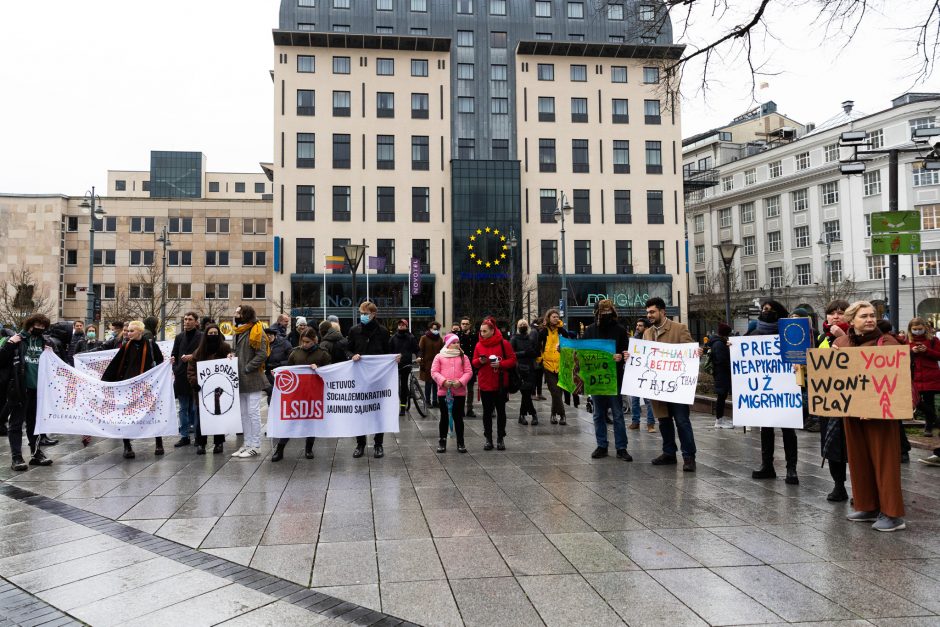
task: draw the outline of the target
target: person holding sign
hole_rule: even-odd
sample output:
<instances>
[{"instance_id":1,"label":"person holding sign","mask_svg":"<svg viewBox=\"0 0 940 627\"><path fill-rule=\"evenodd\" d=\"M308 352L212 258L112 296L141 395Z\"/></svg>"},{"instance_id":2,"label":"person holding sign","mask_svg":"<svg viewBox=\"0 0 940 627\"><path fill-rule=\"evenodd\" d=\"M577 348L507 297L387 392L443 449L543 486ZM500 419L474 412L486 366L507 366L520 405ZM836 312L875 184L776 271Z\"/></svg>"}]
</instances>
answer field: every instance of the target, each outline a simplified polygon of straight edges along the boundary
<instances>
[{"instance_id":1,"label":"person holding sign","mask_svg":"<svg viewBox=\"0 0 940 627\"><path fill-rule=\"evenodd\" d=\"M911 352L913 383L914 390L919 397L920 405L925 417L924 437L932 437L937 418L935 404L936 393L940 391L940 366L938 362L940 358L940 342L928 328L925 319L916 316L908 325L908 335Z\"/></svg>"},{"instance_id":2,"label":"person holding sign","mask_svg":"<svg viewBox=\"0 0 940 627\"><path fill-rule=\"evenodd\" d=\"M612 395L593 395L593 418L597 447L590 457L595 459L606 457L608 453L607 423L606 418L609 410L612 416L617 459L630 462L632 458L627 451L628 440L624 418L622 399L619 393ZM615 345L614 361L616 365L616 391L621 390L624 368L624 352L628 350L630 334L619 322L617 312L612 300L603 298L597 302L594 312L595 322L587 327L583 336L584 340L596 339L613 340Z\"/></svg>"},{"instance_id":3,"label":"person holding sign","mask_svg":"<svg viewBox=\"0 0 940 627\"><path fill-rule=\"evenodd\" d=\"M695 459L696 449L690 417L690 405L658 401L653 400L654 415L659 419L663 445L663 453L651 461L652 465L676 465L677 461L676 429L677 429L684 461L683 471L695 472L696 468ZM651 324L644 334L644 340L674 344L691 343L693 339L687 327L683 324L671 321L666 315L666 304L661 297L653 297L645 302L647 317ZM700 347L697 351L699 358L703 352Z\"/></svg>"},{"instance_id":4,"label":"person holding sign","mask_svg":"<svg viewBox=\"0 0 940 627\"><path fill-rule=\"evenodd\" d=\"M543 368L545 382L548 388L551 399L551 408L550 423L566 425L565 407L562 398L562 391L558 384L558 375L561 357L559 348L561 337L569 337L567 330L563 327L560 314L557 309L551 308L546 311L544 318L544 327L539 334L540 362Z\"/></svg>"},{"instance_id":5,"label":"person holding sign","mask_svg":"<svg viewBox=\"0 0 940 627\"><path fill-rule=\"evenodd\" d=\"M433 359L430 370L430 374L437 385L438 405L440 412L438 453L445 453L449 425L452 419L457 440L457 449L459 453L467 453L464 438L464 422L465 396L467 392L467 386L474 373L469 359L461 350L459 337L452 333L444 337L444 348Z\"/></svg>"},{"instance_id":6,"label":"person holding sign","mask_svg":"<svg viewBox=\"0 0 940 627\"><path fill-rule=\"evenodd\" d=\"M287 366L308 365L314 370L320 366L325 366L331 363L330 354L318 346L318 334L314 328L308 327L300 335L300 345L292 350L287 360ZM283 458L285 448L290 438L280 438L277 442L271 462L280 462ZM313 447L315 442L315 437L305 437L305 459L314 459Z\"/></svg>"},{"instance_id":7,"label":"person holding sign","mask_svg":"<svg viewBox=\"0 0 940 627\"><path fill-rule=\"evenodd\" d=\"M217 324L209 323L205 327L202 337L198 346L192 354L192 358L187 362L187 378L195 396L199 389L197 370L198 363L204 361L210 361L227 358L232 351L230 345L225 341ZM206 454L207 436L202 434L201 430L200 413L197 408L194 417L194 424L196 451L197 456ZM223 452L223 446L225 439L225 434L214 434L213 439L213 454L219 454Z\"/></svg>"},{"instance_id":8,"label":"person holding sign","mask_svg":"<svg viewBox=\"0 0 940 627\"><path fill-rule=\"evenodd\" d=\"M485 443L484 450L488 451L494 448L492 440L492 416L495 409L497 416L497 450L505 450L504 440L505 436L506 418L505 406L507 401L509 382L509 371L516 366L516 357L510 343L504 339L493 318L489 317L480 325L479 336L473 357L472 366L476 370L483 408L483 419Z\"/></svg>"},{"instance_id":9,"label":"person holding sign","mask_svg":"<svg viewBox=\"0 0 940 627\"><path fill-rule=\"evenodd\" d=\"M901 454L899 442L900 421L887 419L863 419L855 417L843 418L848 453L849 469L852 480L853 504L855 511L847 517L849 521L874 522L873 529L888 532L906 529L900 472ZM849 325L848 335L835 338L834 348L898 345L898 341L889 335L883 335L877 326L877 316L874 306L866 301L856 301L845 310L844 319Z\"/></svg>"}]
</instances>

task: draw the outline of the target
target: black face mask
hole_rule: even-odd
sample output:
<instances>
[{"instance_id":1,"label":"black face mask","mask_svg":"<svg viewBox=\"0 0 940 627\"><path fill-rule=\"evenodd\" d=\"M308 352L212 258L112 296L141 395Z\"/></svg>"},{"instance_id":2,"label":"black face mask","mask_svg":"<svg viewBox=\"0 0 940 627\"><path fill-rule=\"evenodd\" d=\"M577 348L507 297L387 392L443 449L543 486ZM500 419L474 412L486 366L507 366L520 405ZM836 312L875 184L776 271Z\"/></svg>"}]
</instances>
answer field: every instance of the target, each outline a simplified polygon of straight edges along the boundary
<instances>
[{"instance_id":1,"label":"black face mask","mask_svg":"<svg viewBox=\"0 0 940 627\"><path fill-rule=\"evenodd\" d=\"M211 335L206 338L207 347L210 351L214 352L218 350L221 344L221 335Z\"/></svg>"},{"instance_id":2,"label":"black face mask","mask_svg":"<svg viewBox=\"0 0 940 627\"><path fill-rule=\"evenodd\" d=\"M240 325L243 323L243 319L241 317L237 316L236 315L233 319L234 324L236 325Z\"/></svg>"},{"instance_id":3,"label":"black face mask","mask_svg":"<svg viewBox=\"0 0 940 627\"><path fill-rule=\"evenodd\" d=\"M613 314L609 313L605 313L600 315L599 319L601 324L605 325L609 324L613 322L614 318Z\"/></svg>"},{"instance_id":4,"label":"black face mask","mask_svg":"<svg viewBox=\"0 0 940 627\"><path fill-rule=\"evenodd\" d=\"M519 327L518 332L522 335L527 335L529 330L528 327Z\"/></svg>"},{"instance_id":5,"label":"black face mask","mask_svg":"<svg viewBox=\"0 0 940 627\"><path fill-rule=\"evenodd\" d=\"M758 319L763 322L770 323L776 323L779 319L779 314L775 311L772 310L764 312L760 314Z\"/></svg>"},{"instance_id":6,"label":"black face mask","mask_svg":"<svg viewBox=\"0 0 940 627\"><path fill-rule=\"evenodd\" d=\"M44 335L45 331L45 329L39 328L32 328L30 331L31 336L36 338L40 338Z\"/></svg>"}]
</instances>

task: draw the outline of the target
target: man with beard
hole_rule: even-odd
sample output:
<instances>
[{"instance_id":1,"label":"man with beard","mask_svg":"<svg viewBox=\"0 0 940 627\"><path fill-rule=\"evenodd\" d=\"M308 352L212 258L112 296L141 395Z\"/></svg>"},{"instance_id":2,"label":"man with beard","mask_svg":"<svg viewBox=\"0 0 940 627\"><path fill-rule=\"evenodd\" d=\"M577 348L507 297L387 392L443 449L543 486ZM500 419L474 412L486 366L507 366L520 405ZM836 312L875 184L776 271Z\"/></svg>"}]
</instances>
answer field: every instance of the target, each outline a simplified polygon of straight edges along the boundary
<instances>
[{"instance_id":1,"label":"man with beard","mask_svg":"<svg viewBox=\"0 0 940 627\"><path fill-rule=\"evenodd\" d=\"M191 311L185 314L183 318L183 332L175 337L171 355L174 359L174 390L179 406L179 430L180 438L173 446L177 448L190 445L191 441L189 436L190 428L195 426L197 408L192 390L187 377L188 362L192 359L192 355L201 342L202 334L198 328L198 315Z\"/></svg>"},{"instance_id":2,"label":"man with beard","mask_svg":"<svg viewBox=\"0 0 940 627\"><path fill-rule=\"evenodd\" d=\"M621 397L619 393L615 395L592 395L593 403L593 417L597 446L591 457L596 459L608 456L607 415L609 410L613 420L614 434L617 458L628 462L633 460L627 451L628 441ZM608 299L598 301L595 310L595 322L587 327L583 335L583 339L613 340L615 344L614 360L616 364L617 376L617 391L621 389L624 369L623 354L627 351L630 337L629 333L619 322L616 309L612 301Z\"/></svg>"}]
</instances>

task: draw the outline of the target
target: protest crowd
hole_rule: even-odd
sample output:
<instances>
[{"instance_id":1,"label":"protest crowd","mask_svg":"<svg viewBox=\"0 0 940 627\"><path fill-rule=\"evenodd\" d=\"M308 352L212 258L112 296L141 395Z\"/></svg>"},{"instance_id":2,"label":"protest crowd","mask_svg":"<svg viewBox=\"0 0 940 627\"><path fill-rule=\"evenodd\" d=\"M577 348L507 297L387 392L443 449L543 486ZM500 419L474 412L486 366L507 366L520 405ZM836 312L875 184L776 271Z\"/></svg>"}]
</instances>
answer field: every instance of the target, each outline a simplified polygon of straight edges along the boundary
<instances>
[{"instance_id":1,"label":"protest crowd","mask_svg":"<svg viewBox=\"0 0 940 627\"><path fill-rule=\"evenodd\" d=\"M594 459L608 457L611 425L616 459L631 463L628 432L641 429L642 408L646 407L646 430L661 433L663 451L650 462L661 467L682 464L682 472L696 472L696 445L690 413L692 404L677 395L694 393L700 359L715 381L715 428L760 427L761 459L752 479L775 480L775 429L781 429L787 484L797 486L797 428L820 433L820 454L834 482L828 501L848 501L847 478L851 475L852 521L869 522L880 532L905 529L900 469L910 447L902 425L888 411L904 414L904 409L882 394L880 416L872 416L862 405L834 404L821 390L839 386L819 379L819 372L862 348L899 349L910 361L870 371L873 380L883 372L910 372L911 398L925 416L924 436L931 437L937 421L934 400L940 389L940 342L927 321L915 317L904 331L884 325L869 302L832 301L820 326L813 313L798 308L791 312L775 300L766 300L746 333L740 336L724 321L701 349L685 325L669 319L663 299L654 296L645 303L646 316L633 321L621 319L612 300L597 301L593 323L576 330L565 327L561 311L550 309L536 320L520 320L504 331L492 316L476 323L466 316L446 329L438 320L416 334L404 318L386 327L374 302L362 302L357 322L344 333L335 315L316 323L282 314L268 325L258 319L252 306L242 305L234 310L231 339L222 334L227 326L189 311L169 350L156 342L158 320L111 321L107 334L80 321L52 323L44 314L30 315L18 330L4 329L0 342L0 427L9 438L13 471L54 463L43 451L58 444L52 434L37 433L37 414L47 411L49 387L41 385L40 360L48 352L75 369L94 354L109 355L100 374L102 382L131 382L169 362L178 434L174 447L206 455L209 435L213 436L211 454L224 454L226 433L242 438L231 458L248 459L260 456L263 433L274 439L270 462L281 462L290 439L304 437L304 457L313 459L315 437L291 430L286 437L272 435L272 415L269 410L267 430L262 426L262 395L271 407L289 391L278 377L327 372L337 364L373 363L376 356L395 362L392 388L400 418L409 412L414 378L420 380L427 407L438 410L438 454L447 454L448 435L455 437L458 454L468 453L464 421L477 417L475 403L482 413L483 451L506 451L507 401L513 394L520 398L518 424L535 429L547 412L549 425L566 426L572 402L578 408L583 396L595 429ZM801 358L789 363L780 344L788 337L791 321L799 319L810 335ZM231 387L213 387L211 396L199 395L205 381L199 364L232 364L215 372L230 375ZM370 435L374 459L384 457L384 432L355 432L354 458L365 456ZM770 387L772 376L783 382L770 393L752 394L742 384L749 350L750 365ZM224 432L205 428L205 414L218 415L237 408L241 423ZM124 459L136 457L133 441L153 438L153 455L164 455L163 435L145 436L122 438ZM363 390L345 398L382 399L381 391ZM327 381L325 413L341 384ZM748 422L748 403L763 403L756 422ZM922 463L940 467L939 448ZM29 451L23 454L22 434L25 425ZM93 436L78 432L86 446ZM732 399L733 413L728 417L727 399ZM208 410L199 404L208 397Z\"/></svg>"}]
</instances>

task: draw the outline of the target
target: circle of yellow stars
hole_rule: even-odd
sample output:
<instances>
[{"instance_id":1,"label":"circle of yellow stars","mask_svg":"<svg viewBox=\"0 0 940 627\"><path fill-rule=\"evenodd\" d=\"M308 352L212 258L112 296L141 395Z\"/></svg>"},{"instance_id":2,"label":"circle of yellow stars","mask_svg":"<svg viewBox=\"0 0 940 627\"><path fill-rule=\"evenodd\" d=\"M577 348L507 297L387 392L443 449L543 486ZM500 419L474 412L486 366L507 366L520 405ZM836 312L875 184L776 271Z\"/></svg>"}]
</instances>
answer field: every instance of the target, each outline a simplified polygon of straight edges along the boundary
<instances>
[{"instance_id":1,"label":"circle of yellow stars","mask_svg":"<svg viewBox=\"0 0 940 627\"><path fill-rule=\"evenodd\" d=\"M509 248L507 243L507 239L505 235L500 233L499 229L487 226L482 228L478 228L469 237L469 243L467 249L471 260L475 262L477 266L488 268L499 267L500 263L506 261ZM477 247L478 241L489 235L493 236L497 238L500 246L498 255L490 259L486 259L477 253Z\"/></svg>"}]
</instances>

